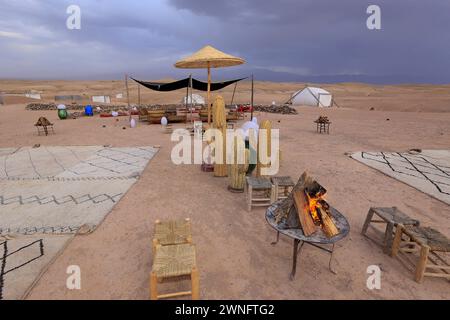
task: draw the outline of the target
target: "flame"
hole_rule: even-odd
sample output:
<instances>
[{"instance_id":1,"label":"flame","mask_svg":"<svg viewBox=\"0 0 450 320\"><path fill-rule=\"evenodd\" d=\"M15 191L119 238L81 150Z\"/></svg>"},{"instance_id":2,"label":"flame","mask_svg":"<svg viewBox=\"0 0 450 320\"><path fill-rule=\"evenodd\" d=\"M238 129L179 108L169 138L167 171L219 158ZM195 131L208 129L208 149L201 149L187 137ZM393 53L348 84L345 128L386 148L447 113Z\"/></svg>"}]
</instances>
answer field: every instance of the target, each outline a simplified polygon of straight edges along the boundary
<instances>
[{"instance_id":1,"label":"flame","mask_svg":"<svg viewBox=\"0 0 450 320\"><path fill-rule=\"evenodd\" d=\"M307 196L309 204L309 211L312 217L315 224L317 225L321 225L321 219L317 211L317 208L320 208L319 200L320 202L321 198L317 197L318 198L315 197L311 198L308 194Z\"/></svg>"}]
</instances>

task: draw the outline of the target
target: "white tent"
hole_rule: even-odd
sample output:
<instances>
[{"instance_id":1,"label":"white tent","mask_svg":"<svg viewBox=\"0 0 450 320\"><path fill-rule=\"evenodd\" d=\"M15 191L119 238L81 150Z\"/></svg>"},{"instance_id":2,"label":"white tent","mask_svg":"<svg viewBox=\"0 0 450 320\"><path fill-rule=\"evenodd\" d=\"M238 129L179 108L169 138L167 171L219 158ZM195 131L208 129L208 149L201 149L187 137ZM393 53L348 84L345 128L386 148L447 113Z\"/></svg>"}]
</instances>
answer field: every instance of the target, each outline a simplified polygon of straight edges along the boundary
<instances>
[{"instance_id":1,"label":"white tent","mask_svg":"<svg viewBox=\"0 0 450 320\"><path fill-rule=\"evenodd\" d=\"M109 103L107 104L111 103L111 101L110 96L92 96L92 102L99 103Z\"/></svg>"},{"instance_id":2,"label":"white tent","mask_svg":"<svg viewBox=\"0 0 450 320\"><path fill-rule=\"evenodd\" d=\"M293 105L298 105L320 107L333 107L333 97L331 93L321 88L311 87L305 87L305 88L293 94L291 101Z\"/></svg>"},{"instance_id":3,"label":"white tent","mask_svg":"<svg viewBox=\"0 0 450 320\"><path fill-rule=\"evenodd\" d=\"M197 94L192 94L192 98L194 106L195 105L204 105L206 104L205 99L201 96ZM186 104L186 100L187 100L187 104L191 104L191 97L190 95L187 97L183 97L182 102L182 104Z\"/></svg>"}]
</instances>

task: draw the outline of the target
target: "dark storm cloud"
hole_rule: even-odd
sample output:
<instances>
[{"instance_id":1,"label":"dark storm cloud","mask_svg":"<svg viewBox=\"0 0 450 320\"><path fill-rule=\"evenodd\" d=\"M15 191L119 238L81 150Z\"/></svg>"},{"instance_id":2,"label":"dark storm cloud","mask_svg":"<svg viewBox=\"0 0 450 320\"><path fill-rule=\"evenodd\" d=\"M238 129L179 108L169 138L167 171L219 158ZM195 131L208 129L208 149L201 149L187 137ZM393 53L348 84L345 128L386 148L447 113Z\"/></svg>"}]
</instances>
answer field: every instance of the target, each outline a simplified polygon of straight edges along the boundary
<instances>
[{"instance_id":1,"label":"dark storm cloud","mask_svg":"<svg viewBox=\"0 0 450 320\"><path fill-rule=\"evenodd\" d=\"M214 1L210 0L124 1L109 0L87 1L36 0L14 1L0 0L0 41L2 77L51 77L68 78L111 77L128 71L141 77L152 78L185 75L186 71L173 69L173 62L207 44L247 59L247 64L238 68L215 70L216 75L224 77L252 73L261 78L286 80L328 79L345 79L344 75L362 75L379 79L393 79L404 82L425 81L450 82L450 64L447 59L450 53L450 1L436 0L429 2L414 0L302 0L261 1L257 0L242 0ZM82 8L82 30L72 31L65 28L66 7L75 2ZM366 28L366 9L371 4L380 5L382 12L382 31L371 31ZM202 70L194 73L203 75Z\"/></svg>"}]
</instances>

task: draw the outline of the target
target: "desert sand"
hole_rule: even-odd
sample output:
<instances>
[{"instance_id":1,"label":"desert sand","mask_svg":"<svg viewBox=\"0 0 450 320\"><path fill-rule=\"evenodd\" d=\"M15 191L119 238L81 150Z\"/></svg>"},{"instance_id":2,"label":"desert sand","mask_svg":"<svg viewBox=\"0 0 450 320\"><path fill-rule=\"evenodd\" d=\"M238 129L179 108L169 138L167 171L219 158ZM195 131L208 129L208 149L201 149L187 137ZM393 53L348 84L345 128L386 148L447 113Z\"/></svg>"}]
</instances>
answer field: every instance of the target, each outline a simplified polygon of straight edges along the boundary
<instances>
[{"instance_id":1,"label":"desert sand","mask_svg":"<svg viewBox=\"0 0 450 320\"><path fill-rule=\"evenodd\" d=\"M298 115L257 114L259 121L269 118L280 131L280 142L283 155L280 173L297 179L305 169L328 189L327 200L348 218L351 228L349 236L337 244L333 262L337 276L328 271L328 255L307 245L300 256L295 281L289 281L292 250L291 240L282 237L276 248L270 244L277 236L265 221L263 208L246 211L245 195L227 192L227 178L216 178L193 165L175 166L169 158L174 144L160 126L141 123L134 129L122 129L127 123L127 118L122 118L118 124L112 119L96 117L62 121L58 120L56 111L26 111L23 100L0 106L0 147L18 147L38 144L51 146L66 145L161 146L161 150L149 164L141 178L121 200L94 233L76 237L43 275L29 295L28 299L149 299L149 275L152 263L151 238L154 220L191 217L193 226L193 239L196 244L202 299L450 299L449 282L442 279L426 278L422 285L413 281L413 275L397 260L385 255L380 247L359 233L370 206L395 206L427 225L450 236L450 206L349 158L347 154L356 151L406 151L413 148L428 149L450 149L450 86L374 86L359 84L323 85L334 94L340 107L327 110L308 107L298 107ZM124 93L123 81L60 82L0 81L1 91L43 90L44 99L50 99L55 94L99 94ZM302 88L302 84L257 82L256 103L284 102L294 90ZM180 101L184 93L165 94L142 90L144 103L171 103ZM66 268L70 265L80 265L82 274L82 289L70 291L66 287ZM368 290L366 268L371 265L379 265L382 271L381 290ZM55 135L38 137L33 125L40 115L55 123ZM332 122L330 135L317 135L313 121L320 115L327 115ZM249 102L249 84L238 85L237 103ZM233 88L229 88L222 93L228 102ZM131 92L133 102L137 102L135 86Z\"/></svg>"}]
</instances>

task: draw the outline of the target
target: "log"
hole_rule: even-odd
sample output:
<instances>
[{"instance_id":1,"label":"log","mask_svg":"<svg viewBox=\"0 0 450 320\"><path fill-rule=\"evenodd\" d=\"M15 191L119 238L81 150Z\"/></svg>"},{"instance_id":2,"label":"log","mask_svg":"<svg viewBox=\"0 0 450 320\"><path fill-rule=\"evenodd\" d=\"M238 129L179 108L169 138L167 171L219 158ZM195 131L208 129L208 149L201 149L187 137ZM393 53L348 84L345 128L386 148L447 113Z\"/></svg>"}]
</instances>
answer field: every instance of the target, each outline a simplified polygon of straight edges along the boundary
<instances>
[{"instance_id":1,"label":"log","mask_svg":"<svg viewBox=\"0 0 450 320\"><path fill-rule=\"evenodd\" d=\"M317 231L313 220L309 212L309 206L305 195L303 190L293 191L293 198L294 202L302 229L305 236L309 236L313 234Z\"/></svg>"},{"instance_id":2,"label":"log","mask_svg":"<svg viewBox=\"0 0 450 320\"><path fill-rule=\"evenodd\" d=\"M320 208L317 208L317 211L321 219L322 225L322 229L327 237L330 238L340 233L339 232L339 231L331 217L330 208L328 204L323 200L322 200L318 203L320 203Z\"/></svg>"}]
</instances>

